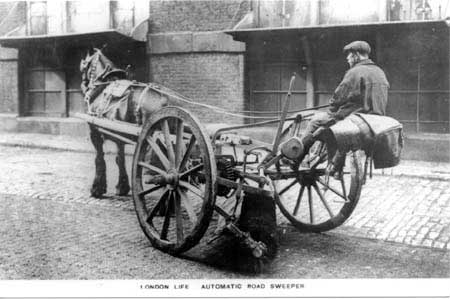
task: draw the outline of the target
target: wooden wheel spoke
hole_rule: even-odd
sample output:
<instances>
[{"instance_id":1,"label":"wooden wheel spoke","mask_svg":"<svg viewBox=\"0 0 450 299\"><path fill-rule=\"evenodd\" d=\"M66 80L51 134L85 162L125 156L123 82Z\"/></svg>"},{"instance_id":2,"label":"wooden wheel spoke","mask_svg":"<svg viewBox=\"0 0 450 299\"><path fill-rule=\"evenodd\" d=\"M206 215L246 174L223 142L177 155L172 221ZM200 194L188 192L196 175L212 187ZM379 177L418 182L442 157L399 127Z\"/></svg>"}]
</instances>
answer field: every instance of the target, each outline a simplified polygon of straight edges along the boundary
<instances>
[{"instance_id":1,"label":"wooden wheel spoke","mask_svg":"<svg viewBox=\"0 0 450 299\"><path fill-rule=\"evenodd\" d=\"M171 139L170 131L167 118L163 122L163 126L162 124L164 136L167 152L171 166L175 166L175 155L172 142Z\"/></svg>"},{"instance_id":2,"label":"wooden wheel spoke","mask_svg":"<svg viewBox=\"0 0 450 299\"><path fill-rule=\"evenodd\" d=\"M160 236L162 240L167 240L167 235L170 223L171 214L171 210L173 198L173 193L171 190L169 193L168 199L166 202L166 208L163 225L162 227Z\"/></svg>"},{"instance_id":3,"label":"wooden wheel spoke","mask_svg":"<svg viewBox=\"0 0 450 299\"><path fill-rule=\"evenodd\" d=\"M181 243L182 242L184 238L183 225L182 213L181 209L180 196L176 193L174 191L173 198L174 196L175 207L176 223L177 243Z\"/></svg>"},{"instance_id":4,"label":"wooden wheel spoke","mask_svg":"<svg viewBox=\"0 0 450 299\"><path fill-rule=\"evenodd\" d=\"M167 106L160 109L150 116L140 130L133 160L132 174L133 190L132 196L139 223L146 236L155 248L174 255L178 255L197 245L205 234L212 231L207 229L213 217L217 178L217 174L214 149L208 133L193 114L180 107Z\"/></svg>"},{"instance_id":5,"label":"wooden wheel spoke","mask_svg":"<svg viewBox=\"0 0 450 299\"><path fill-rule=\"evenodd\" d=\"M285 180L282 184L272 186L279 195L284 194L278 197L276 192L274 198L280 212L300 231L315 232L324 232L335 228L343 224L351 215L360 197L362 184L364 179L362 169L362 157L360 154L360 150L353 152L353 156L346 160L343 169L339 173L339 179L337 175L330 176L331 168L329 163L330 153L328 146L331 144L325 142L320 144L316 142L309 152L309 157L301 166L295 176L300 187L296 186L292 187L292 181L285 181L288 179L293 179L291 174L278 178L281 180ZM298 193L294 197L294 191Z\"/></svg>"},{"instance_id":6,"label":"wooden wheel spoke","mask_svg":"<svg viewBox=\"0 0 450 299\"><path fill-rule=\"evenodd\" d=\"M180 174L180 178L181 178L195 171L202 169L204 166L204 164L201 164L197 165L191 168Z\"/></svg>"},{"instance_id":7,"label":"wooden wheel spoke","mask_svg":"<svg viewBox=\"0 0 450 299\"><path fill-rule=\"evenodd\" d=\"M347 202L349 201L346 195L341 193L333 187L329 186L330 185L321 180L323 179L318 178L317 182L318 182L325 187L337 195L342 198Z\"/></svg>"},{"instance_id":8,"label":"wooden wheel spoke","mask_svg":"<svg viewBox=\"0 0 450 299\"><path fill-rule=\"evenodd\" d=\"M342 177L340 179L342 190L345 201L349 201L347 195L345 183L343 174Z\"/></svg>"},{"instance_id":9,"label":"wooden wheel spoke","mask_svg":"<svg viewBox=\"0 0 450 299\"><path fill-rule=\"evenodd\" d=\"M184 148L183 137L184 129L184 125L182 120L180 118L177 123L176 134L176 140L175 159L175 166L178 170L178 168L180 165Z\"/></svg>"},{"instance_id":10,"label":"wooden wheel spoke","mask_svg":"<svg viewBox=\"0 0 450 299\"><path fill-rule=\"evenodd\" d=\"M335 216L332 211L325 199L323 195L318 187L316 183L314 183L313 186L317 194L319 195L320 199L325 207L329 214L332 218Z\"/></svg>"},{"instance_id":11,"label":"wooden wheel spoke","mask_svg":"<svg viewBox=\"0 0 450 299\"><path fill-rule=\"evenodd\" d=\"M187 189L191 192L196 195L200 198L203 199L202 193L203 193L200 189L189 183L185 181L180 180L179 183L179 185Z\"/></svg>"},{"instance_id":12,"label":"wooden wheel spoke","mask_svg":"<svg viewBox=\"0 0 450 299\"><path fill-rule=\"evenodd\" d=\"M151 148L157 156L160 161L163 165L166 170L169 170L170 168L170 163L166 156L165 155L161 150L161 149L153 139L153 138L149 136L147 139L146 139L149 144Z\"/></svg>"},{"instance_id":13,"label":"wooden wheel spoke","mask_svg":"<svg viewBox=\"0 0 450 299\"><path fill-rule=\"evenodd\" d=\"M193 202L192 201L185 193L180 190L178 190L178 193L181 199L181 202L185 208L188 214L188 216L191 221L194 225L197 223L197 216L194 210Z\"/></svg>"},{"instance_id":14,"label":"wooden wheel spoke","mask_svg":"<svg viewBox=\"0 0 450 299\"><path fill-rule=\"evenodd\" d=\"M310 214L310 223L313 224L314 222L314 217L313 202L311 190L311 187L309 186L307 187L308 191L309 208Z\"/></svg>"},{"instance_id":15,"label":"wooden wheel spoke","mask_svg":"<svg viewBox=\"0 0 450 299\"><path fill-rule=\"evenodd\" d=\"M138 162L138 165L144 167L153 171L163 176L167 174L167 172L148 163L144 162L140 161L142 162Z\"/></svg>"},{"instance_id":16,"label":"wooden wheel spoke","mask_svg":"<svg viewBox=\"0 0 450 299\"><path fill-rule=\"evenodd\" d=\"M280 196L287 191L298 182L297 181L295 178L289 185L285 187L279 192L279 196Z\"/></svg>"},{"instance_id":17,"label":"wooden wheel spoke","mask_svg":"<svg viewBox=\"0 0 450 299\"><path fill-rule=\"evenodd\" d=\"M160 185L156 186L152 188L139 192L138 195L141 199L142 198L146 195L158 190L159 189L163 187L163 185Z\"/></svg>"},{"instance_id":18,"label":"wooden wheel spoke","mask_svg":"<svg viewBox=\"0 0 450 299\"><path fill-rule=\"evenodd\" d=\"M188 145L188 146L178 169L181 171L185 166L189 158L191 152L194 146L196 141L196 137L193 135L192 134Z\"/></svg>"},{"instance_id":19,"label":"wooden wheel spoke","mask_svg":"<svg viewBox=\"0 0 450 299\"><path fill-rule=\"evenodd\" d=\"M296 216L298 212L300 205L301 200L305 189L305 187L306 186L302 185L298 196L297 199L297 201L293 211L293 215Z\"/></svg>"},{"instance_id":20,"label":"wooden wheel spoke","mask_svg":"<svg viewBox=\"0 0 450 299\"><path fill-rule=\"evenodd\" d=\"M318 166L324 162L327 155L327 154L325 151L324 153L320 153L318 156L318 158L316 162L314 162L314 164L309 167L312 169L314 169L318 167ZM315 159L317 156L314 158Z\"/></svg>"},{"instance_id":21,"label":"wooden wheel spoke","mask_svg":"<svg viewBox=\"0 0 450 299\"><path fill-rule=\"evenodd\" d=\"M168 194L168 191L166 187L165 189L159 200L155 206L153 208L149 214L146 220L147 223L151 223L151 221L155 215L162 206L164 204L165 204Z\"/></svg>"}]
</instances>

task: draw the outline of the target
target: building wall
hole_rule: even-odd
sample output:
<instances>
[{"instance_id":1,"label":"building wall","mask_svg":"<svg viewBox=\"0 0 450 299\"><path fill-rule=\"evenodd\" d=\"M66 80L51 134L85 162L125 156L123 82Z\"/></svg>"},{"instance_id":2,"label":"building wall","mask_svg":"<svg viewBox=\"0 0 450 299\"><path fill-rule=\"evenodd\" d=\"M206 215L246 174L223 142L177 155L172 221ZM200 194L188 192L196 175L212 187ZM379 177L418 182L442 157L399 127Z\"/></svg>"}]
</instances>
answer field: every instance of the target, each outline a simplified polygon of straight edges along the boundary
<instances>
[{"instance_id":1,"label":"building wall","mask_svg":"<svg viewBox=\"0 0 450 299\"><path fill-rule=\"evenodd\" d=\"M18 111L18 72L17 51L12 49L8 49L0 47L0 113L11 113L16 114Z\"/></svg>"},{"instance_id":2,"label":"building wall","mask_svg":"<svg viewBox=\"0 0 450 299\"><path fill-rule=\"evenodd\" d=\"M235 41L229 36L219 31L232 28L250 9L250 1L231 1L150 1L149 67L151 80L168 87L198 102L216 106L232 111L239 111L244 110L244 61L245 45ZM242 123L242 119L230 117L198 106L181 104L195 114L203 122L211 122Z\"/></svg>"},{"instance_id":3,"label":"building wall","mask_svg":"<svg viewBox=\"0 0 450 299\"><path fill-rule=\"evenodd\" d=\"M152 33L188 31L215 31L227 29L231 29L251 8L251 0L230 0L226 1L194 0L182 0L178 1L174 0L164 1L158 0L150 1L150 27Z\"/></svg>"},{"instance_id":4,"label":"building wall","mask_svg":"<svg viewBox=\"0 0 450 299\"><path fill-rule=\"evenodd\" d=\"M355 27L349 27L344 30L326 31L315 34L310 32L308 37L311 48L314 78L314 96L316 105L326 104L348 68L342 49L344 45L354 40L365 40L372 46L371 57L385 72L390 85L387 114L402 122L407 133L450 133L449 114L449 65L448 61L449 45L449 31L445 21L414 27L389 25L362 29ZM276 96L278 90L286 91L278 82L288 80L286 73L305 64L306 59L299 39L295 39L293 35L286 36L280 41L267 35L258 40L255 36L248 44L248 68L255 71L249 73L250 89L250 107L262 107L266 110L275 110L268 104L267 95ZM306 93L305 86L300 85L293 90L300 95ZM275 70L278 66L281 71L270 71L263 74L264 69ZM297 74L301 77L302 73L297 70ZM299 103L305 100L298 98Z\"/></svg>"},{"instance_id":5,"label":"building wall","mask_svg":"<svg viewBox=\"0 0 450 299\"><path fill-rule=\"evenodd\" d=\"M105 30L114 28L127 34L131 32L134 27L144 20L148 19L149 1L117 0L113 1L105 0L98 0L96 1L32 1L27 4L28 15L27 18L27 33L30 35L39 34L63 34L67 32L88 32Z\"/></svg>"},{"instance_id":6,"label":"building wall","mask_svg":"<svg viewBox=\"0 0 450 299\"><path fill-rule=\"evenodd\" d=\"M12 30L18 27L24 23L25 17L25 8L26 4L25 1L2 1L0 4L0 35L3 35L8 33Z\"/></svg>"},{"instance_id":7,"label":"building wall","mask_svg":"<svg viewBox=\"0 0 450 299\"><path fill-rule=\"evenodd\" d=\"M447 0L338 0L262 0L255 2L254 8L255 22L256 27L293 27L324 24L362 23L384 21L390 20L394 21L403 20L417 20L444 19L450 16L450 12Z\"/></svg>"},{"instance_id":8,"label":"building wall","mask_svg":"<svg viewBox=\"0 0 450 299\"><path fill-rule=\"evenodd\" d=\"M221 107L231 111L236 111L243 110L243 83L244 79L243 68L243 56L239 54L215 53L184 53L186 54L168 55L158 55L152 57L150 65L153 75L152 80L179 92L184 96L191 98L195 101ZM232 119L228 116L208 109L204 109L196 105L187 104L180 101L172 102L178 106L184 107L199 117L202 121L218 123L240 121L240 119Z\"/></svg>"},{"instance_id":9,"label":"building wall","mask_svg":"<svg viewBox=\"0 0 450 299\"><path fill-rule=\"evenodd\" d=\"M2 48L0 45L0 113L8 113L17 114L18 110L18 72L17 51L14 49ZM1 22L0 31L0 35L6 34L22 24L25 16L25 4L24 0L19 2L0 2L0 18Z\"/></svg>"},{"instance_id":10,"label":"building wall","mask_svg":"<svg viewBox=\"0 0 450 299\"><path fill-rule=\"evenodd\" d=\"M42 63L32 66L27 59L21 59L18 65L17 49L0 48L0 87L1 93L0 113L11 113L23 116L34 115L57 116L67 116L74 112L83 110L83 104L79 87L79 61L81 57L80 52L86 49L80 49L81 45L76 41L71 44L56 48L55 44L48 45L44 43L22 47L19 53L24 53L24 57L41 56L50 49L51 59L43 59ZM0 2L0 35L16 36L39 35L58 35L70 32L89 32L114 28L125 34L130 34L135 26L148 18L149 8L149 1L132 1L124 0L116 1L100 0L94 4L83 1L30 1ZM145 80L146 71L145 50L136 48L129 52L119 48L118 44L111 47L130 57L126 62L119 65L124 68L128 63L133 65L131 72L138 75L132 79ZM40 90L46 88L47 84L41 85L31 93L26 86L32 86L37 81L49 81L56 78L61 96L55 99L53 91L47 93ZM24 74L18 82L19 72ZM19 83L23 85L21 89L17 88ZM46 71L37 70L46 67ZM44 93L49 96L42 99ZM50 62L53 58L58 63ZM50 82L47 88L52 89ZM35 111L39 106L39 114ZM30 93L36 97L30 98Z\"/></svg>"},{"instance_id":11,"label":"building wall","mask_svg":"<svg viewBox=\"0 0 450 299\"><path fill-rule=\"evenodd\" d=\"M391 85L387 110L389 114L403 122L404 126L408 132L450 133L449 128L449 65L448 61L449 49L449 33L448 28L428 28L406 32L401 30L383 35L380 46L380 52L378 56L379 63L383 65Z\"/></svg>"},{"instance_id":12,"label":"building wall","mask_svg":"<svg viewBox=\"0 0 450 299\"><path fill-rule=\"evenodd\" d=\"M6 61L0 59L0 67L1 71L0 76L0 113L12 113L16 114L18 111L18 105L17 101L18 97L17 72L17 61Z\"/></svg>"}]
</instances>

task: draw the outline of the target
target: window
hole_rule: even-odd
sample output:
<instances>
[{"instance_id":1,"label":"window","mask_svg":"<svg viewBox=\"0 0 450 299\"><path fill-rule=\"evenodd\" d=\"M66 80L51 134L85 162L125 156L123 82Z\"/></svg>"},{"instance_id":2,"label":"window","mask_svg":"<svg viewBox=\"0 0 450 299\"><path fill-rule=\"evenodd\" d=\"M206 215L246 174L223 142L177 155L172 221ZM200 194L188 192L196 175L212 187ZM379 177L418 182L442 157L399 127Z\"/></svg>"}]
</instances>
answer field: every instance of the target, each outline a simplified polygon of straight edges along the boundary
<instances>
[{"instance_id":1,"label":"window","mask_svg":"<svg viewBox=\"0 0 450 299\"><path fill-rule=\"evenodd\" d=\"M38 35L47 34L47 5L46 1L29 1L28 12L29 19L28 30L30 35Z\"/></svg>"},{"instance_id":2,"label":"window","mask_svg":"<svg viewBox=\"0 0 450 299\"><path fill-rule=\"evenodd\" d=\"M37 48L28 51L25 72L25 85L26 91L25 114L33 116L66 116L65 73L64 69L60 68L57 57L52 49L48 48Z\"/></svg>"}]
</instances>

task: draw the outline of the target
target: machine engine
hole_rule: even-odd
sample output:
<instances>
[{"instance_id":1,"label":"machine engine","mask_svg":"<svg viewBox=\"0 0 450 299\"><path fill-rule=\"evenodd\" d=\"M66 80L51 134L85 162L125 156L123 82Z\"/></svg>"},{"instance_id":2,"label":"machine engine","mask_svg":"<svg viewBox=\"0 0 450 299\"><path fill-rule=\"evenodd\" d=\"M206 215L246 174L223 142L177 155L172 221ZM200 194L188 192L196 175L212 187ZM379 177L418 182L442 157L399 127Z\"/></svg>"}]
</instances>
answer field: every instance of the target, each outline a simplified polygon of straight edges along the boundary
<instances>
[{"instance_id":1,"label":"machine engine","mask_svg":"<svg viewBox=\"0 0 450 299\"><path fill-rule=\"evenodd\" d=\"M235 164L235 162L233 156L229 155L216 155L216 164L218 173L218 177L219 176L226 179L234 181L238 178L236 171L234 170ZM218 197L219 196L224 196L228 195L231 190L230 188L223 185L219 185L217 192Z\"/></svg>"}]
</instances>

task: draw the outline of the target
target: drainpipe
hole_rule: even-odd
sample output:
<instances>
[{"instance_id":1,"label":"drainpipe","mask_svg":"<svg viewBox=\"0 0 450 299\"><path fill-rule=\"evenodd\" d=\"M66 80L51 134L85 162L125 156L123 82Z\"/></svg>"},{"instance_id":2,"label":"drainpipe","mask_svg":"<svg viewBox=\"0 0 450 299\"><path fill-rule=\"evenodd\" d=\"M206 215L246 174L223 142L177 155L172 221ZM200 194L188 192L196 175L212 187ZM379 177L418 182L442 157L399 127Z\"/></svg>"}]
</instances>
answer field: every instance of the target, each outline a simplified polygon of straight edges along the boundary
<instances>
[{"instance_id":1,"label":"drainpipe","mask_svg":"<svg viewBox=\"0 0 450 299\"><path fill-rule=\"evenodd\" d=\"M311 21L311 25L319 25L320 21L320 0L312 0L311 2L310 11Z\"/></svg>"},{"instance_id":2,"label":"drainpipe","mask_svg":"<svg viewBox=\"0 0 450 299\"><path fill-rule=\"evenodd\" d=\"M302 36L301 41L302 39L302 44L306 62L307 66L306 77L306 106L307 108L314 107L315 105L314 92L315 92L314 83L314 72L313 61L310 43L306 36Z\"/></svg>"},{"instance_id":3,"label":"drainpipe","mask_svg":"<svg viewBox=\"0 0 450 299\"><path fill-rule=\"evenodd\" d=\"M258 0L254 0L251 2L252 6L252 11L254 11L254 26L258 28L261 24L260 15L260 1Z\"/></svg>"},{"instance_id":4,"label":"drainpipe","mask_svg":"<svg viewBox=\"0 0 450 299\"><path fill-rule=\"evenodd\" d=\"M447 70L448 84L448 88L450 93L450 21L446 21L447 25L448 46L447 52L448 54ZM449 133L450 131L450 100L449 103L449 108L448 106L449 112ZM450 154L449 152L449 156L450 158Z\"/></svg>"}]
</instances>

